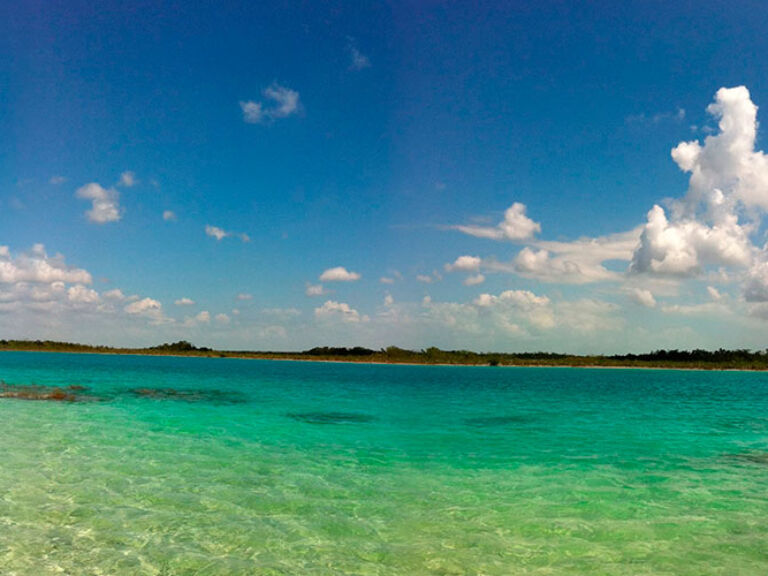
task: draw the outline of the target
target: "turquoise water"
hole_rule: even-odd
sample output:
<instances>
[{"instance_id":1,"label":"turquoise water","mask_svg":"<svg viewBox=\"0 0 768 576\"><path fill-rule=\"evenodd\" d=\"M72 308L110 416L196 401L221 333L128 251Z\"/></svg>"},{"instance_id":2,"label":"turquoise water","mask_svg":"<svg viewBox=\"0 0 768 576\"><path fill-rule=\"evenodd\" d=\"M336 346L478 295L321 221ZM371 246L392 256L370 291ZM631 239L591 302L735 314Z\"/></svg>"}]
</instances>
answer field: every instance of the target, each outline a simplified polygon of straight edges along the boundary
<instances>
[{"instance_id":1,"label":"turquoise water","mask_svg":"<svg viewBox=\"0 0 768 576\"><path fill-rule=\"evenodd\" d=\"M387 366L185 358L1 353L0 376L9 386L86 386L78 403L0 399L0 573L14 575L413 574L768 575L768 373L519 368Z\"/></svg>"}]
</instances>

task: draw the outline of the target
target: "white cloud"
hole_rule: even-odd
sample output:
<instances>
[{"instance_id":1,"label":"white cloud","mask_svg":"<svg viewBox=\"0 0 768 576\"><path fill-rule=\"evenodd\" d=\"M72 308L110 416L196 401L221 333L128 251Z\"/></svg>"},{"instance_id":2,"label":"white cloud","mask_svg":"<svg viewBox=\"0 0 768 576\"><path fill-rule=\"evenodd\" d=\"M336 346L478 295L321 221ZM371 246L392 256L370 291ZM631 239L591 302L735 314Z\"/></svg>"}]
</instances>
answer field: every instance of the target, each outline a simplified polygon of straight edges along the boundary
<instances>
[{"instance_id":1,"label":"white cloud","mask_svg":"<svg viewBox=\"0 0 768 576\"><path fill-rule=\"evenodd\" d=\"M119 204L119 192L113 188L105 189L97 183L93 182L83 186L76 191L76 196L81 199L90 200L93 208L85 213L91 222L102 224L109 222L119 221L122 216L122 210Z\"/></svg>"},{"instance_id":2,"label":"white cloud","mask_svg":"<svg viewBox=\"0 0 768 576\"><path fill-rule=\"evenodd\" d=\"M306 295L311 297L314 296L320 296L324 295L328 293L324 288L322 284L315 285L307 284L305 292Z\"/></svg>"},{"instance_id":3,"label":"white cloud","mask_svg":"<svg viewBox=\"0 0 768 576\"><path fill-rule=\"evenodd\" d=\"M155 324L171 322L163 315L162 304L158 301L148 297L146 297L129 304L124 307L124 311L130 315L148 318Z\"/></svg>"},{"instance_id":4,"label":"white cloud","mask_svg":"<svg viewBox=\"0 0 768 576\"><path fill-rule=\"evenodd\" d=\"M380 279L380 283L390 285L394 284L395 281L394 278L388 277L381 277Z\"/></svg>"},{"instance_id":5,"label":"white cloud","mask_svg":"<svg viewBox=\"0 0 768 576\"><path fill-rule=\"evenodd\" d=\"M325 270L318 279L322 282L347 282L360 280L361 276L359 273L347 271L345 267L336 267Z\"/></svg>"},{"instance_id":6,"label":"white cloud","mask_svg":"<svg viewBox=\"0 0 768 576\"><path fill-rule=\"evenodd\" d=\"M661 311L666 314L689 316L710 316L714 314L726 314L730 313L730 308L721 302L709 302L700 304L678 304L662 306Z\"/></svg>"},{"instance_id":7,"label":"white cloud","mask_svg":"<svg viewBox=\"0 0 768 576\"><path fill-rule=\"evenodd\" d=\"M205 230L206 235L216 238L219 241L226 237L230 235L229 233L222 229L218 227L210 225L206 225Z\"/></svg>"},{"instance_id":8,"label":"white cloud","mask_svg":"<svg viewBox=\"0 0 768 576\"><path fill-rule=\"evenodd\" d=\"M384 300L384 305L387 307L392 307L394 303L394 299L390 294L386 294Z\"/></svg>"},{"instance_id":9,"label":"white cloud","mask_svg":"<svg viewBox=\"0 0 768 576\"><path fill-rule=\"evenodd\" d=\"M162 309L161 303L156 300L149 298L145 298L129 304L125 307L125 311L130 314L145 314L143 313L158 311Z\"/></svg>"},{"instance_id":10,"label":"white cloud","mask_svg":"<svg viewBox=\"0 0 768 576\"><path fill-rule=\"evenodd\" d=\"M214 238L218 241L228 237L237 237L244 243L250 242L250 238L247 234L228 231L216 226L206 225L205 230L206 235Z\"/></svg>"},{"instance_id":11,"label":"white cloud","mask_svg":"<svg viewBox=\"0 0 768 576\"><path fill-rule=\"evenodd\" d=\"M63 176L58 175L50 178L49 183L53 185L59 185L67 181L67 178Z\"/></svg>"},{"instance_id":12,"label":"white cloud","mask_svg":"<svg viewBox=\"0 0 768 576\"><path fill-rule=\"evenodd\" d=\"M262 123L265 119L262 105L260 102L248 101L241 101L240 104L244 121L248 123Z\"/></svg>"},{"instance_id":13,"label":"white cloud","mask_svg":"<svg viewBox=\"0 0 768 576\"><path fill-rule=\"evenodd\" d=\"M517 255L511 263L488 260L483 261L483 267L489 270L514 273L524 277L547 282L577 284L606 281L619 281L623 279L623 274L607 269L604 264L609 261L629 261L637 244L640 233L640 228L628 232L593 238L584 238L570 242L550 241L538 241L531 247L525 247Z\"/></svg>"},{"instance_id":14,"label":"white cloud","mask_svg":"<svg viewBox=\"0 0 768 576\"><path fill-rule=\"evenodd\" d=\"M531 239L537 232L541 232L541 225L526 216L526 205L515 201L512 206L505 211L504 220L494 227L481 226L475 225L466 225L454 226L453 228L472 236L497 240L521 241Z\"/></svg>"},{"instance_id":15,"label":"white cloud","mask_svg":"<svg viewBox=\"0 0 768 576\"><path fill-rule=\"evenodd\" d=\"M464 255L457 258L453 264L445 264L445 270L449 272L454 271L474 272L479 270L482 261L481 257Z\"/></svg>"},{"instance_id":16,"label":"white cloud","mask_svg":"<svg viewBox=\"0 0 768 576\"><path fill-rule=\"evenodd\" d=\"M126 171L121 174L119 185L126 187L132 187L136 185L137 181L134 172L130 171Z\"/></svg>"},{"instance_id":17,"label":"white cloud","mask_svg":"<svg viewBox=\"0 0 768 576\"><path fill-rule=\"evenodd\" d=\"M365 55L361 53L352 39L349 39L348 48L351 60L350 69L357 71L362 70L371 66L370 59Z\"/></svg>"},{"instance_id":18,"label":"white cloud","mask_svg":"<svg viewBox=\"0 0 768 576\"><path fill-rule=\"evenodd\" d=\"M92 277L85 269L73 268L66 265L63 256L59 255L50 258L46 253L43 244L36 244L30 252L22 254L15 258L11 254L8 246L0 246L0 283L17 283L21 282L44 283L60 282L86 284L92 284Z\"/></svg>"},{"instance_id":19,"label":"white cloud","mask_svg":"<svg viewBox=\"0 0 768 576\"><path fill-rule=\"evenodd\" d=\"M711 226L692 219L680 219L671 223L667 218L665 211L656 204L648 214L648 221L643 230L640 241L640 245L635 252L629 271L640 273L648 272L662 275L683 276L692 276L700 274L707 265L748 266L752 258L752 245L748 238L748 228L738 225L738 217L734 214L724 215L720 222Z\"/></svg>"},{"instance_id":20,"label":"white cloud","mask_svg":"<svg viewBox=\"0 0 768 576\"><path fill-rule=\"evenodd\" d=\"M251 294L247 293L241 293L237 294L236 299L240 301L245 301L252 300L253 296Z\"/></svg>"},{"instance_id":21,"label":"white cloud","mask_svg":"<svg viewBox=\"0 0 768 576\"><path fill-rule=\"evenodd\" d=\"M240 106L243 113L243 118L245 122L250 123L262 124L299 113L301 109L299 93L286 87L273 83L262 91L264 98L271 103L266 105L262 102L250 101L241 101Z\"/></svg>"},{"instance_id":22,"label":"white cloud","mask_svg":"<svg viewBox=\"0 0 768 576\"><path fill-rule=\"evenodd\" d=\"M273 317L292 318L297 317L301 315L301 311L296 308L265 308L261 310L262 314Z\"/></svg>"},{"instance_id":23,"label":"white cloud","mask_svg":"<svg viewBox=\"0 0 768 576\"><path fill-rule=\"evenodd\" d=\"M207 311L200 311L194 318L194 320L198 323L203 323L205 324L210 323L211 317L209 312Z\"/></svg>"},{"instance_id":24,"label":"white cloud","mask_svg":"<svg viewBox=\"0 0 768 576\"><path fill-rule=\"evenodd\" d=\"M195 304L195 302L191 299L187 297L183 297L179 299L177 299L174 303L175 305L180 306L191 306Z\"/></svg>"},{"instance_id":25,"label":"white cloud","mask_svg":"<svg viewBox=\"0 0 768 576\"><path fill-rule=\"evenodd\" d=\"M495 305L499 303L509 303L521 308L528 308L548 305L550 302L549 298L545 296L537 296L532 292L525 290L507 290L497 296L485 293L480 295L473 303L480 307L487 307Z\"/></svg>"},{"instance_id":26,"label":"white cloud","mask_svg":"<svg viewBox=\"0 0 768 576\"><path fill-rule=\"evenodd\" d=\"M645 307L650 308L654 308L656 305L656 301L653 295L649 290L637 288L633 290L630 294L631 298L637 303Z\"/></svg>"},{"instance_id":27,"label":"white cloud","mask_svg":"<svg viewBox=\"0 0 768 576\"><path fill-rule=\"evenodd\" d=\"M717 301L722 300L723 296L717 289L711 286L708 286L707 289L708 294L712 300Z\"/></svg>"},{"instance_id":28,"label":"white cloud","mask_svg":"<svg viewBox=\"0 0 768 576\"><path fill-rule=\"evenodd\" d=\"M346 303L328 300L321 307L315 308L314 313L316 318L321 320L340 319L346 323L357 323L369 319L365 316L361 316L358 311L352 308Z\"/></svg>"},{"instance_id":29,"label":"white cloud","mask_svg":"<svg viewBox=\"0 0 768 576\"><path fill-rule=\"evenodd\" d=\"M481 284L485 281L486 277L482 274L472 275L467 277L464 281L464 285L469 286L473 286Z\"/></svg>"},{"instance_id":30,"label":"white cloud","mask_svg":"<svg viewBox=\"0 0 768 576\"><path fill-rule=\"evenodd\" d=\"M215 315L215 320L218 324L225 325L229 324L230 320L229 316L223 313L222 313Z\"/></svg>"},{"instance_id":31,"label":"white cloud","mask_svg":"<svg viewBox=\"0 0 768 576\"><path fill-rule=\"evenodd\" d=\"M732 197L748 207L755 206L768 211L768 159L763 152L754 150L758 124L756 119L757 107L751 100L749 92L746 87L722 88L717 91L714 101L706 110L719 120L719 133L706 137L703 146L697 141L680 143L672 152L672 157L682 170L691 173L688 194L686 198L687 208L692 211L715 190L720 190L728 197Z\"/></svg>"},{"instance_id":32,"label":"white cloud","mask_svg":"<svg viewBox=\"0 0 768 576\"><path fill-rule=\"evenodd\" d=\"M68 298L70 302L81 303L94 303L99 301L99 296L96 291L81 284L77 284L69 288L67 292Z\"/></svg>"},{"instance_id":33,"label":"white cloud","mask_svg":"<svg viewBox=\"0 0 768 576\"><path fill-rule=\"evenodd\" d=\"M120 301L125 300L126 297L120 289L113 289L108 291L103 292L102 296L106 299L111 300Z\"/></svg>"},{"instance_id":34,"label":"white cloud","mask_svg":"<svg viewBox=\"0 0 768 576\"><path fill-rule=\"evenodd\" d=\"M757 262L749 271L744 287L744 297L747 302L768 302L768 260L764 258Z\"/></svg>"},{"instance_id":35,"label":"white cloud","mask_svg":"<svg viewBox=\"0 0 768 576\"><path fill-rule=\"evenodd\" d=\"M420 274L416 276L417 281L424 283L431 284L434 280L432 276Z\"/></svg>"},{"instance_id":36,"label":"white cloud","mask_svg":"<svg viewBox=\"0 0 768 576\"><path fill-rule=\"evenodd\" d=\"M632 272L687 276L700 275L708 266L747 267L753 262L756 251L748 237L757 229L756 220L759 212L768 209L768 160L763 152L754 150L757 130L757 109L745 87L721 88L707 111L719 120L719 133L705 137L703 145L699 141L682 142L671 151L672 158L683 171L690 173L689 186L685 199L671 203L670 215L657 205L648 214L648 220L631 265ZM750 217L746 223L740 220L746 215Z\"/></svg>"},{"instance_id":37,"label":"white cloud","mask_svg":"<svg viewBox=\"0 0 768 576\"><path fill-rule=\"evenodd\" d=\"M170 210L166 210L164 211L163 212L162 217L164 221L176 221L177 219L176 213Z\"/></svg>"}]
</instances>

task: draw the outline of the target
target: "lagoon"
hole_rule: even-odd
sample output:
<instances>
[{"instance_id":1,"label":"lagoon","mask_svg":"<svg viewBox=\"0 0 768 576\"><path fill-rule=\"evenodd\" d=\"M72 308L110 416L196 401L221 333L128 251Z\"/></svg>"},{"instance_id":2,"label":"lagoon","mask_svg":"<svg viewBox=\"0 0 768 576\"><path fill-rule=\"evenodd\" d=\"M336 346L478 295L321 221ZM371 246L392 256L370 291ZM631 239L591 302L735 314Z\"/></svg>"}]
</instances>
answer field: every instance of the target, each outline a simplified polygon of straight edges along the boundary
<instances>
[{"instance_id":1,"label":"lagoon","mask_svg":"<svg viewBox=\"0 0 768 576\"><path fill-rule=\"evenodd\" d=\"M0 377L10 391L76 387L69 401L0 398L0 433L3 449L0 482L0 568L7 574L548 574L767 574L768 562L768 374L756 372L401 366L224 359L7 352L0 354Z\"/></svg>"}]
</instances>

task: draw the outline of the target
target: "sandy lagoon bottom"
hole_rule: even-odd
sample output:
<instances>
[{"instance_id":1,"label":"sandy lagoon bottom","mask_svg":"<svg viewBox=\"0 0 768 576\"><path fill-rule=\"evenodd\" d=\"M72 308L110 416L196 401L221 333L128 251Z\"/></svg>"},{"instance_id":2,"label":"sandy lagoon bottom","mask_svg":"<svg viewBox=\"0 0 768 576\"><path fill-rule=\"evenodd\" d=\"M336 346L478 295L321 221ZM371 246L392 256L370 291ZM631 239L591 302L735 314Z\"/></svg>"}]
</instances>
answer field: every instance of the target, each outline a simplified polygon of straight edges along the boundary
<instances>
[{"instance_id":1,"label":"sandy lagoon bottom","mask_svg":"<svg viewBox=\"0 0 768 576\"><path fill-rule=\"evenodd\" d=\"M768 373L554 369L520 369L354 365L212 359L5 353L0 355L0 377L11 391L33 384L40 390L73 386L74 401L0 398L0 574L91 574L225 575L242 574L571 574L768 575Z\"/></svg>"}]
</instances>

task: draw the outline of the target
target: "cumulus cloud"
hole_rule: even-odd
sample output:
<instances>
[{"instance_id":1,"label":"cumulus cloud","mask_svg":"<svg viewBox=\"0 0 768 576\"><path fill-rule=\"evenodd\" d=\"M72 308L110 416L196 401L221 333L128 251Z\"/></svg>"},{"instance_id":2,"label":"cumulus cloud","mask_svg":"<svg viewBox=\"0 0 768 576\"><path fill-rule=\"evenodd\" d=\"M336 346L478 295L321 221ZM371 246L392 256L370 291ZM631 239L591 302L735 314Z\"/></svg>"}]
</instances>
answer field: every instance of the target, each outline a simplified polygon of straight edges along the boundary
<instances>
[{"instance_id":1,"label":"cumulus cloud","mask_svg":"<svg viewBox=\"0 0 768 576\"><path fill-rule=\"evenodd\" d=\"M16 283L20 282L43 283L62 282L69 283L92 284L92 277L86 270L67 266L62 255L57 255L49 258L42 244L37 244L28 252L14 258L7 246L0 246L0 283Z\"/></svg>"},{"instance_id":2,"label":"cumulus cloud","mask_svg":"<svg viewBox=\"0 0 768 576\"><path fill-rule=\"evenodd\" d=\"M524 241L532 238L536 233L541 232L541 225L526 216L526 205L516 202L505 211L504 220L494 227L471 225L464 225L454 226L453 228L459 231L472 236L497 240Z\"/></svg>"},{"instance_id":3,"label":"cumulus cloud","mask_svg":"<svg viewBox=\"0 0 768 576\"><path fill-rule=\"evenodd\" d=\"M67 292L67 296L70 302L91 304L99 301L99 295L96 291L81 284L79 284L70 287Z\"/></svg>"},{"instance_id":4,"label":"cumulus cloud","mask_svg":"<svg viewBox=\"0 0 768 576\"><path fill-rule=\"evenodd\" d=\"M67 181L66 177L58 175L57 175L50 178L49 183L53 185L59 185Z\"/></svg>"},{"instance_id":5,"label":"cumulus cloud","mask_svg":"<svg viewBox=\"0 0 768 576\"><path fill-rule=\"evenodd\" d=\"M656 301L653 295L649 290L637 288L633 290L630 294L631 297L634 302L648 308L654 308L656 305Z\"/></svg>"},{"instance_id":6,"label":"cumulus cloud","mask_svg":"<svg viewBox=\"0 0 768 576\"><path fill-rule=\"evenodd\" d=\"M722 88L717 91L714 102L706 109L710 114L719 119L719 133L706 138L703 146L697 141L684 142L672 150L672 157L682 170L691 174L686 204L688 211L694 211L700 202L706 202L713 190L721 190L726 196L734 198L748 207L755 206L768 211L768 159L763 152L754 150L757 131L757 106L753 103L746 87L740 86L733 88Z\"/></svg>"},{"instance_id":7,"label":"cumulus cloud","mask_svg":"<svg viewBox=\"0 0 768 576\"><path fill-rule=\"evenodd\" d=\"M520 323L524 322L537 329L550 329L556 324L550 299L545 296L538 296L534 293L526 290L507 290L497 296L485 293L480 295L473 303L477 308L493 310L495 315L495 320L508 328L514 326L514 330L521 329Z\"/></svg>"},{"instance_id":8,"label":"cumulus cloud","mask_svg":"<svg viewBox=\"0 0 768 576\"><path fill-rule=\"evenodd\" d=\"M684 276L699 275L707 265L748 266L752 258L753 247L748 237L749 228L739 225L737 214L725 214L719 221L711 226L691 218L678 219L670 223L663 208L656 204L649 213L640 240L640 245L635 252L630 267L630 271L639 273L648 272L661 275Z\"/></svg>"},{"instance_id":9,"label":"cumulus cloud","mask_svg":"<svg viewBox=\"0 0 768 576\"><path fill-rule=\"evenodd\" d=\"M346 303L328 300L321 307L315 308L314 312L316 319L325 320L340 319L346 323L356 323L367 320L367 316L361 316L358 311L352 308Z\"/></svg>"},{"instance_id":10,"label":"cumulus cloud","mask_svg":"<svg viewBox=\"0 0 768 576\"><path fill-rule=\"evenodd\" d=\"M250 123L261 124L268 123L277 119L284 118L298 113L301 109L300 97L298 92L276 83L273 83L262 91L263 96L267 102L266 104L260 101L241 101L240 105L243 115L244 122Z\"/></svg>"},{"instance_id":11,"label":"cumulus cloud","mask_svg":"<svg viewBox=\"0 0 768 576\"><path fill-rule=\"evenodd\" d=\"M238 293L236 297L237 300L241 301L245 301L252 300L253 296L251 294L247 293Z\"/></svg>"},{"instance_id":12,"label":"cumulus cloud","mask_svg":"<svg viewBox=\"0 0 768 576\"><path fill-rule=\"evenodd\" d=\"M176 221L177 219L176 213L170 210L165 210L162 215L163 220L166 221Z\"/></svg>"},{"instance_id":13,"label":"cumulus cloud","mask_svg":"<svg viewBox=\"0 0 768 576\"><path fill-rule=\"evenodd\" d=\"M445 264L445 270L449 272L454 271L474 272L478 271L482 261L481 257L464 255L457 258L453 264Z\"/></svg>"},{"instance_id":14,"label":"cumulus cloud","mask_svg":"<svg viewBox=\"0 0 768 576\"><path fill-rule=\"evenodd\" d=\"M220 313L215 316L215 320L218 324L222 325L226 325L230 323L230 318L227 314L221 313Z\"/></svg>"},{"instance_id":15,"label":"cumulus cloud","mask_svg":"<svg viewBox=\"0 0 768 576\"><path fill-rule=\"evenodd\" d=\"M346 268L340 266L338 267L332 268L325 270L319 277L320 282L348 282L360 280L361 276L359 273L347 271Z\"/></svg>"},{"instance_id":16,"label":"cumulus cloud","mask_svg":"<svg viewBox=\"0 0 768 576\"><path fill-rule=\"evenodd\" d=\"M81 187L76 191L76 196L81 199L90 200L92 204L92 209L85 212L90 221L98 224L102 224L110 222L119 221L122 216L122 210L119 204L119 192L114 188L105 189L96 182L92 182Z\"/></svg>"},{"instance_id":17,"label":"cumulus cloud","mask_svg":"<svg viewBox=\"0 0 768 576\"><path fill-rule=\"evenodd\" d=\"M126 297L120 289L111 289L113 290L105 291L102 295L104 298L110 300L121 301L126 299Z\"/></svg>"},{"instance_id":18,"label":"cumulus cloud","mask_svg":"<svg viewBox=\"0 0 768 576\"><path fill-rule=\"evenodd\" d=\"M174 303L175 305L180 306L191 306L195 304L194 300L191 299L187 297L183 297L179 299L177 299Z\"/></svg>"},{"instance_id":19,"label":"cumulus cloud","mask_svg":"<svg viewBox=\"0 0 768 576\"><path fill-rule=\"evenodd\" d=\"M228 237L237 237L244 243L250 242L250 238L247 234L228 231L219 227L210 225L205 225L205 231L206 235L214 238L218 241Z\"/></svg>"},{"instance_id":20,"label":"cumulus cloud","mask_svg":"<svg viewBox=\"0 0 768 576\"><path fill-rule=\"evenodd\" d=\"M687 277L701 274L708 266L749 267L754 261L756 250L748 237L756 230L756 221L760 211L768 210L768 160L763 152L754 150L757 131L757 109L745 87L721 88L707 111L719 120L719 132L706 137L703 144L697 141L681 142L670 154L681 170L690 174L688 191L683 200L672 202L669 215L657 205L650 212L630 268L631 272ZM746 289L754 297L753 282Z\"/></svg>"},{"instance_id":21,"label":"cumulus cloud","mask_svg":"<svg viewBox=\"0 0 768 576\"><path fill-rule=\"evenodd\" d=\"M495 305L499 303L510 303L518 307L526 308L549 305L550 301L547 296L538 296L534 293L526 290L507 290L497 296L485 293L480 295L474 302L475 305L482 307L487 307Z\"/></svg>"},{"instance_id":22,"label":"cumulus cloud","mask_svg":"<svg viewBox=\"0 0 768 576\"><path fill-rule=\"evenodd\" d=\"M465 279L463 283L467 286L473 286L481 284L485 281L486 277L482 274L477 274L469 276Z\"/></svg>"},{"instance_id":23,"label":"cumulus cloud","mask_svg":"<svg viewBox=\"0 0 768 576\"><path fill-rule=\"evenodd\" d=\"M134 315L157 316L162 313L162 304L158 301L148 297L128 304L124 309L126 313Z\"/></svg>"}]
</instances>

